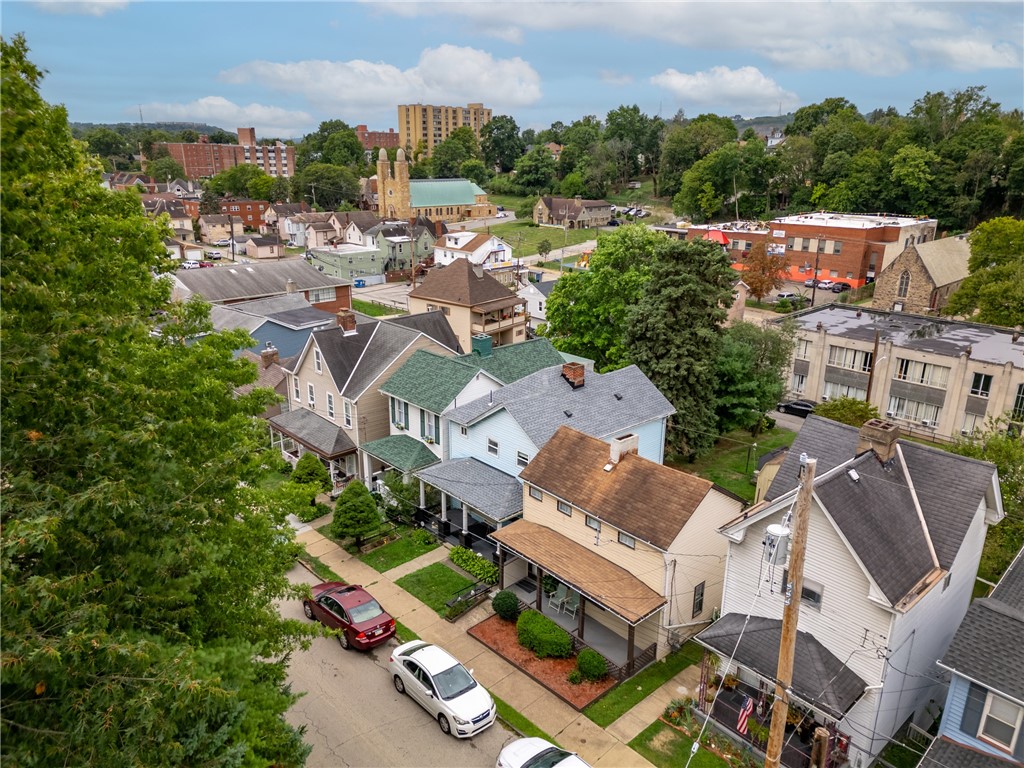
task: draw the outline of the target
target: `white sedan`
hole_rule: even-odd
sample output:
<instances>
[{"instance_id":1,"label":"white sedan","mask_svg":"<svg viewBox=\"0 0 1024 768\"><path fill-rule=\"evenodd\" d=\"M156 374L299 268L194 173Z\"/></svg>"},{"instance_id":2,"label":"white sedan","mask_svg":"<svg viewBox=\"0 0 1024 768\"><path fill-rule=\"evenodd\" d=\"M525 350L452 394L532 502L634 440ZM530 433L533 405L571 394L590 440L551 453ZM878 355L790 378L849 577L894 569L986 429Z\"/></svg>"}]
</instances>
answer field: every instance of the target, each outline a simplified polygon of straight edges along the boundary
<instances>
[{"instance_id":1,"label":"white sedan","mask_svg":"<svg viewBox=\"0 0 1024 768\"><path fill-rule=\"evenodd\" d=\"M495 214L495 218L505 218L507 217L507 213L505 212L498 212Z\"/></svg>"},{"instance_id":2,"label":"white sedan","mask_svg":"<svg viewBox=\"0 0 1024 768\"><path fill-rule=\"evenodd\" d=\"M589 768L591 767L576 754L560 748L543 739L535 737L519 739L508 744L500 751L495 768Z\"/></svg>"},{"instance_id":3,"label":"white sedan","mask_svg":"<svg viewBox=\"0 0 1024 768\"><path fill-rule=\"evenodd\" d=\"M834 285L834 281L828 279L822 280L818 283L817 288L823 290L830 290Z\"/></svg>"},{"instance_id":4,"label":"white sedan","mask_svg":"<svg viewBox=\"0 0 1024 768\"><path fill-rule=\"evenodd\" d=\"M481 732L492 725L496 718L496 706L491 696L454 657L436 645L417 640L399 646L393 650L388 663L396 691L408 695L430 713L437 721L442 732L461 738L468 738Z\"/></svg>"}]
</instances>

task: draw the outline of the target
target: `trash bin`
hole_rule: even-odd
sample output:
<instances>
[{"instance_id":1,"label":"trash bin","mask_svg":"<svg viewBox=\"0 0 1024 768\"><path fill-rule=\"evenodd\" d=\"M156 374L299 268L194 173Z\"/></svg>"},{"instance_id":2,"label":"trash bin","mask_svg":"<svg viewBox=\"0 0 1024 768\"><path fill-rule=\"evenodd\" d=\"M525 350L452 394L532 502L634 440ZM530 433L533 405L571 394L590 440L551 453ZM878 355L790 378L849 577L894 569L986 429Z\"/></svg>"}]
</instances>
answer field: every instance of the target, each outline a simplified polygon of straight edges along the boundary
<instances>
[{"instance_id":1,"label":"trash bin","mask_svg":"<svg viewBox=\"0 0 1024 768\"><path fill-rule=\"evenodd\" d=\"M365 279L356 279L353 285L357 288L363 288L367 285Z\"/></svg>"}]
</instances>

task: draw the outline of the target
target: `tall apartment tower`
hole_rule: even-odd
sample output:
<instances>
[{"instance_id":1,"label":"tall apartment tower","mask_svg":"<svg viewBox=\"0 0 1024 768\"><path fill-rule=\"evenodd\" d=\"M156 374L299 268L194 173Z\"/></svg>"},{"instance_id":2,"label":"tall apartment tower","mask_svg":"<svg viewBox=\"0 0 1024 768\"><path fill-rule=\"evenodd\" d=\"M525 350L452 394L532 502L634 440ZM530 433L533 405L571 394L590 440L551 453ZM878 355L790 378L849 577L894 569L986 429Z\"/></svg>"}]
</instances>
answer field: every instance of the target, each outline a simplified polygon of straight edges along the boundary
<instances>
[{"instance_id":1,"label":"tall apartment tower","mask_svg":"<svg viewBox=\"0 0 1024 768\"><path fill-rule=\"evenodd\" d=\"M472 129L479 141L481 128L492 119L492 110L484 107L482 103L470 103L464 107L423 105L398 105L398 122L400 138L400 146L411 152L415 152L420 142L424 141L427 156L431 155L435 146L441 143L457 128L466 126Z\"/></svg>"}]
</instances>

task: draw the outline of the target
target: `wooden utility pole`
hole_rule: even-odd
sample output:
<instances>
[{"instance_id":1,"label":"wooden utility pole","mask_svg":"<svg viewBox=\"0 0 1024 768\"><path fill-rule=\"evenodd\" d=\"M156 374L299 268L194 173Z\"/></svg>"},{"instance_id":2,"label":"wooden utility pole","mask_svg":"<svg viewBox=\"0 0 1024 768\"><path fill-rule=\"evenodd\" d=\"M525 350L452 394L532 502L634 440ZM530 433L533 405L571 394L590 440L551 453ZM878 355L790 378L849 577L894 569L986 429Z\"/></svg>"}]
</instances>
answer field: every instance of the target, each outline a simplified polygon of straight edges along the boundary
<instances>
[{"instance_id":1,"label":"wooden utility pole","mask_svg":"<svg viewBox=\"0 0 1024 768\"><path fill-rule=\"evenodd\" d=\"M817 459L807 458L805 463L802 455L802 483L797 495L792 523L792 533L786 599L783 616L776 680L776 688L765 763L765 768L776 768L780 765L789 705L789 690L792 680L805 555L811 503Z\"/></svg>"}]
</instances>

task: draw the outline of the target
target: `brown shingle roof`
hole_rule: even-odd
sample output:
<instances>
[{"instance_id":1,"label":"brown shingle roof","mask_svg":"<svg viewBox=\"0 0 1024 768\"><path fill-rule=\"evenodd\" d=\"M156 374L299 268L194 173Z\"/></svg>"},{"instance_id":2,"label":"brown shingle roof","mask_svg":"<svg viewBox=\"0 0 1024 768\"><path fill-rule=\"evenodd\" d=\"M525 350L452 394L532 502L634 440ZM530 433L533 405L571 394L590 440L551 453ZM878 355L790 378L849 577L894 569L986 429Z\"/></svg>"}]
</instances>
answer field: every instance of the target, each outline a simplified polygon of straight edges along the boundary
<instances>
[{"instance_id":1,"label":"brown shingle roof","mask_svg":"<svg viewBox=\"0 0 1024 768\"><path fill-rule=\"evenodd\" d=\"M536 564L588 598L616 614L629 623L636 624L662 607L667 602L664 598L629 572L594 552L547 527L522 519L494 531L490 536L515 553Z\"/></svg>"},{"instance_id":2,"label":"brown shingle roof","mask_svg":"<svg viewBox=\"0 0 1024 768\"><path fill-rule=\"evenodd\" d=\"M443 247L450 250L467 252L468 253L473 253L480 247L490 240L490 236L486 234L478 234L461 246L457 246L457 241L453 242L450 239L451 235L447 236Z\"/></svg>"},{"instance_id":3,"label":"brown shingle roof","mask_svg":"<svg viewBox=\"0 0 1024 768\"><path fill-rule=\"evenodd\" d=\"M544 490L635 537L667 551L692 514L715 486L710 481L656 463L635 454L626 454L609 472L603 469L610 461L610 447L608 443L563 425L520 474L521 479Z\"/></svg>"},{"instance_id":4,"label":"brown shingle roof","mask_svg":"<svg viewBox=\"0 0 1024 768\"><path fill-rule=\"evenodd\" d=\"M502 300L513 299L511 304L526 303L501 283L482 269L479 275L467 259L461 258L455 260L448 266L431 270L427 275L422 284L409 293L410 297L463 306L474 306Z\"/></svg>"}]
</instances>

